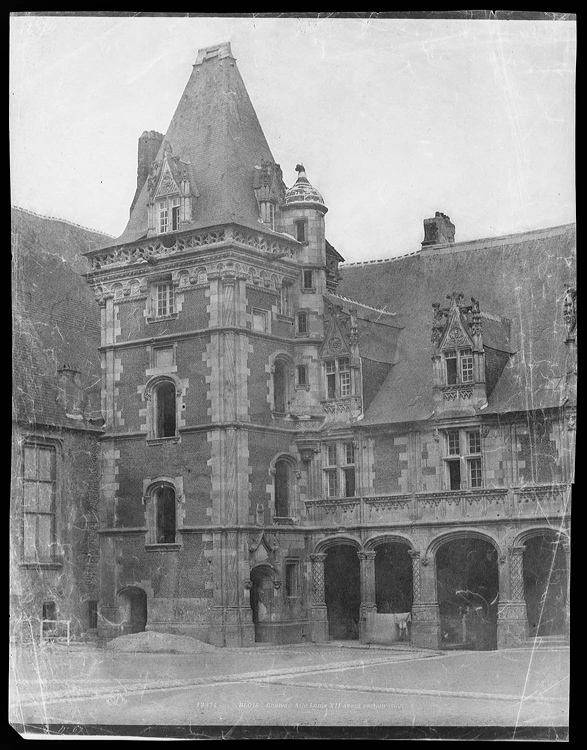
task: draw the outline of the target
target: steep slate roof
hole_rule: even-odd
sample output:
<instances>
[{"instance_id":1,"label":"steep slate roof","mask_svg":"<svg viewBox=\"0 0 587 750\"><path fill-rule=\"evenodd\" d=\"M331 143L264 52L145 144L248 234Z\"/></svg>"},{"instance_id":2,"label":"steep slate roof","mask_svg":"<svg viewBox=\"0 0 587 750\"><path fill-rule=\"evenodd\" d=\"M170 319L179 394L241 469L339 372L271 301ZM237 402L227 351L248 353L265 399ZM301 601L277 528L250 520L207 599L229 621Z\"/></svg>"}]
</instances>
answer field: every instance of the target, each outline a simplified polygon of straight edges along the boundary
<instances>
[{"instance_id":1,"label":"steep slate roof","mask_svg":"<svg viewBox=\"0 0 587 750\"><path fill-rule=\"evenodd\" d=\"M13 322L13 398L14 418L22 423L95 430L99 428L88 421L68 418L61 401L57 401L59 392L59 368L68 365L80 371L83 386L89 390L86 419L100 418L100 363L98 349L100 342L100 312L93 293L81 275L86 270L86 261L80 256L90 244L103 242L106 236L63 221L44 218L19 209L12 209L13 254L12 284Z\"/></svg>"},{"instance_id":2,"label":"steep slate roof","mask_svg":"<svg viewBox=\"0 0 587 750\"><path fill-rule=\"evenodd\" d=\"M258 209L253 189L254 167L264 161L274 160L231 52L228 44L220 45L221 54L213 56L203 55L204 60L196 63L157 156L158 160L162 158L165 140L171 145L173 156L191 164L191 170L199 196L194 202L193 223L182 230L233 222L268 231L258 220ZM148 190L146 182L136 201L126 228L116 243L134 242L147 234L147 214Z\"/></svg>"},{"instance_id":3,"label":"steep slate roof","mask_svg":"<svg viewBox=\"0 0 587 750\"><path fill-rule=\"evenodd\" d=\"M511 343L507 342L506 325L484 317L483 322L491 347L514 351L489 399L488 407L481 413L500 413L560 406L562 397L561 381L565 374L565 329L562 304L566 282L572 282L575 276L575 224L504 237L427 247L419 252L383 262L342 265L338 293L363 300L374 306L383 307L396 313L395 324L404 327L398 338L395 363L364 416L364 423L393 423L430 419L433 412L432 351L431 337L432 303L439 302L444 307L447 293L463 292L466 301L473 297L479 300L481 312L511 319Z\"/></svg>"}]
</instances>

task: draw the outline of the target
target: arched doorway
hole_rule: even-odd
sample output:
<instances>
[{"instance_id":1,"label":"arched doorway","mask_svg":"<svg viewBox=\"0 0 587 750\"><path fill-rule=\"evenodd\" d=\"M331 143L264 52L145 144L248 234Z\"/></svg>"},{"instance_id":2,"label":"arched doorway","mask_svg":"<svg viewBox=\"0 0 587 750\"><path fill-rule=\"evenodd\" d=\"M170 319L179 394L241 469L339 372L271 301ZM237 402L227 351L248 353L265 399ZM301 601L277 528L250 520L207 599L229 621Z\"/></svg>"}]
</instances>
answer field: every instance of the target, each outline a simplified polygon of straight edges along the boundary
<instances>
[{"instance_id":1,"label":"arched doorway","mask_svg":"<svg viewBox=\"0 0 587 750\"><path fill-rule=\"evenodd\" d=\"M499 584L498 579L498 554L494 545L488 541L477 537L468 537L446 541L441 545L436 554L437 594L441 624L441 648L466 648L480 650L489 650L497 648L497 611Z\"/></svg>"},{"instance_id":2,"label":"arched doorway","mask_svg":"<svg viewBox=\"0 0 587 750\"><path fill-rule=\"evenodd\" d=\"M334 546L327 550L327 555L324 564L325 598L327 610L329 635L332 640L354 640L359 638L359 623L361 598L360 589L360 569L357 551L353 546L344 544Z\"/></svg>"},{"instance_id":3,"label":"arched doorway","mask_svg":"<svg viewBox=\"0 0 587 750\"><path fill-rule=\"evenodd\" d=\"M566 612L567 598L567 573L566 554L559 535L546 530L524 541L525 549L523 555L524 588L530 637L561 635L565 635L567 628Z\"/></svg>"},{"instance_id":4,"label":"arched doorway","mask_svg":"<svg viewBox=\"0 0 587 750\"><path fill-rule=\"evenodd\" d=\"M123 635L145 631L147 620L147 594L142 588L134 587L127 587L118 593L121 630Z\"/></svg>"},{"instance_id":5,"label":"arched doorway","mask_svg":"<svg viewBox=\"0 0 587 750\"><path fill-rule=\"evenodd\" d=\"M410 546L406 543L394 542L383 542L375 546L376 555L375 560L375 593L377 613L405 613L411 611L413 596L412 571L412 561L409 555Z\"/></svg>"},{"instance_id":6,"label":"arched doorway","mask_svg":"<svg viewBox=\"0 0 587 750\"><path fill-rule=\"evenodd\" d=\"M274 593L273 577L271 570L264 566L258 566L251 571L251 578L252 586L250 590L250 604L252 611L255 635L255 642L271 642L271 636L270 623L272 622Z\"/></svg>"}]
</instances>

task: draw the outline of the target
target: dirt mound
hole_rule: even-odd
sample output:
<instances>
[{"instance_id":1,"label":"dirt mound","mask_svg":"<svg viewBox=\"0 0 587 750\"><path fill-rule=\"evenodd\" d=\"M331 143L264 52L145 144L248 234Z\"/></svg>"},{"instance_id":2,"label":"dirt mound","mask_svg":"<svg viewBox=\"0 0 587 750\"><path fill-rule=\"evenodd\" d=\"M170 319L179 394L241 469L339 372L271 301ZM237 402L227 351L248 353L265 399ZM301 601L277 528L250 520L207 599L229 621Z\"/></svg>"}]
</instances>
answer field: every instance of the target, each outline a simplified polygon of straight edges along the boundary
<instances>
[{"instance_id":1,"label":"dirt mound","mask_svg":"<svg viewBox=\"0 0 587 750\"><path fill-rule=\"evenodd\" d=\"M215 647L191 637L151 631L116 637L108 643L107 647L116 651L129 652L172 653L198 653L216 651Z\"/></svg>"}]
</instances>

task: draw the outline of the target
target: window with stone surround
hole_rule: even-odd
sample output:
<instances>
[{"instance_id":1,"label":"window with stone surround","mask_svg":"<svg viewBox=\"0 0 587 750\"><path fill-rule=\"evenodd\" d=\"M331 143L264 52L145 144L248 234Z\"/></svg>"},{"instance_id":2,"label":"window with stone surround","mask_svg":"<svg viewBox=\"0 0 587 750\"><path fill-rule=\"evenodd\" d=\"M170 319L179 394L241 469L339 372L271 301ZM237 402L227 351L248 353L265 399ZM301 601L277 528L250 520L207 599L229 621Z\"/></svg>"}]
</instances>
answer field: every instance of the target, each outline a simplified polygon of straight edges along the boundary
<instances>
[{"instance_id":1,"label":"window with stone surround","mask_svg":"<svg viewBox=\"0 0 587 750\"><path fill-rule=\"evenodd\" d=\"M305 311L298 311L296 318L297 328L296 333L300 335L307 335L309 331L308 318L308 313Z\"/></svg>"},{"instance_id":2,"label":"window with stone surround","mask_svg":"<svg viewBox=\"0 0 587 750\"><path fill-rule=\"evenodd\" d=\"M299 594L299 560L287 560L285 563L285 593L286 597L297 597Z\"/></svg>"},{"instance_id":3,"label":"window with stone surround","mask_svg":"<svg viewBox=\"0 0 587 750\"><path fill-rule=\"evenodd\" d=\"M308 365L299 365L296 367L297 377L297 387L304 388L309 387L308 374Z\"/></svg>"},{"instance_id":4,"label":"window with stone surround","mask_svg":"<svg viewBox=\"0 0 587 750\"><path fill-rule=\"evenodd\" d=\"M274 489L275 517L282 518L289 517L292 487L292 464L286 459L279 459L275 464Z\"/></svg>"},{"instance_id":5,"label":"window with stone surround","mask_svg":"<svg viewBox=\"0 0 587 750\"><path fill-rule=\"evenodd\" d=\"M328 497L354 497L356 492L355 444L351 441L342 441L325 444L323 450L323 462L324 494Z\"/></svg>"},{"instance_id":6,"label":"window with stone surround","mask_svg":"<svg viewBox=\"0 0 587 750\"><path fill-rule=\"evenodd\" d=\"M302 289L306 290L310 290L314 289L314 271L310 269L304 269L302 273Z\"/></svg>"},{"instance_id":7,"label":"window with stone surround","mask_svg":"<svg viewBox=\"0 0 587 750\"><path fill-rule=\"evenodd\" d=\"M352 391L351 384L350 362L348 357L341 357L324 360L325 383L326 397L328 400L346 397L350 396Z\"/></svg>"},{"instance_id":8,"label":"window with stone surround","mask_svg":"<svg viewBox=\"0 0 587 750\"><path fill-rule=\"evenodd\" d=\"M457 428L446 430L445 435L446 452L445 459L447 487L451 490L483 487L482 444L480 428Z\"/></svg>"},{"instance_id":9,"label":"window with stone surround","mask_svg":"<svg viewBox=\"0 0 587 750\"><path fill-rule=\"evenodd\" d=\"M472 350L469 348L446 350L444 353L446 385L454 385L473 382L473 361Z\"/></svg>"},{"instance_id":10,"label":"window with stone surround","mask_svg":"<svg viewBox=\"0 0 587 750\"><path fill-rule=\"evenodd\" d=\"M163 438L176 436L177 432L177 420L176 387L175 383L167 378L157 383L153 388L152 393L154 438Z\"/></svg>"},{"instance_id":11,"label":"window with stone surround","mask_svg":"<svg viewBox=\"0 0 587 750\"><path fill-rule=\"evenodd\" d=\"M307 242L307 220L298 220L294 222L295 230L295 236L298 242Z\"/></svg>"},{"instance_id":12,"label":"window with stone surround","mask_svg":"<svg viewBox=\"0 0 587 750\"><path fill-rule=\"evenodd\" d=\"M178 195L170 198L161 199L157 200L156 207L156 213L158 225L158 234L167 233L171 231L176 231L179 229L180 213L180 199Z\"/></svg>"},{"instance_id":13,"label":"window with stone surround","mask_svg":"<svg viewBox=\"0 0 587 750\"><path fill-rule=\"evenodd\" d=\"M24 444L22 477L23 489L23 562L51 563L55 561L56 532L56 459L57 453L54 445L32 442Z\"/></svg>"},{"instance_id":14,"label":"window with stone surround","mask_svg":"<svg viewBox=\"0 0 587 750\"><path fill-rule=\"evenodd\" d=\"M147 509L146 513L148 534L147 539L147 544L156 545L175 545L177 541L177 500L175 487L167 482L159 482L148 488L146 497Z\"/></svg>"}]
</instances>

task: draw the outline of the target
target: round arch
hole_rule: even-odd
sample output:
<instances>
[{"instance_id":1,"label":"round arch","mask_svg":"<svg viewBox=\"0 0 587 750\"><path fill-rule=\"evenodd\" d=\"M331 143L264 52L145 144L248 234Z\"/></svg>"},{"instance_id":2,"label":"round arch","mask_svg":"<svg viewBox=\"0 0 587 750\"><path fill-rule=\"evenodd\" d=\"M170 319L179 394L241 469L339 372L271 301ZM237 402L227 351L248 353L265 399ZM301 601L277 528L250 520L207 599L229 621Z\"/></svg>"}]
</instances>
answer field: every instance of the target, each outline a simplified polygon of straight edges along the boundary
<instances>
[{"instance_id":1,"label":"round arch","mask_svg":"<svg viewBox=\"0 0 587 750\"><path fill-rule=\"evenodd\" d=\"M432 539L429 543L424 557L435 557L439 549L446 543L462 539L468 539L473 538L490 543L496 549L498 556L502 556L502 549L500 544L497 539L488 533L473 529L466 528L450 532L443 532Z\"/></svg>"},{"instance_id":2,"label":"round arch","mask_svg":"<svg viewBox=\"0 0 587 750\"><path fill-rule=\"evenodd\" d=\"M298 481L299 475L298 462L295 456L286 452L280 452L271 459L269 467L269 473L272 479L272 499L275 517L291 517L295 508L297 507L298 495Z\"/></svg>"},{"instance_id":3,"label":"round arch","mask_svg":"<svg viewBox=\"0 0 587 750\"><path fill-rule=\"evenodd\" d=\"M348 545L354 548L358 552L363 551L363 546L359 540L350 536L338 536L330 536L326 539L321 540L316 544L314 552L317 554L328 552L328 550L338 546Z\"/></svg>"},{"instance_id":4,"label":"round arch","mask_svg":"<svg viewBox=\"0 0 587 750\"><path fill-rule=\"evenodd\" d=\"M519 533L514 539L512 546L520 546L525 544L530 539L537 536L546 535L553 535L557 537L559 542L566 543L570 542L570 535L566 529L554 529L550 526L537 526L525 529Z\"/></svg>"},{"instance_id":5,"label":"round arch","mask_svg":"<svg viewBox=\"0 0 587 750\"><path fill-rule=\"evenodd\" d=\"M408 546L411 550L415 549L414 543L407 537L397 534L382 534L369 538L364 544L364 549L367 551L373 551L382 544L400 544Z\"/></svg>"}]
</instances>

